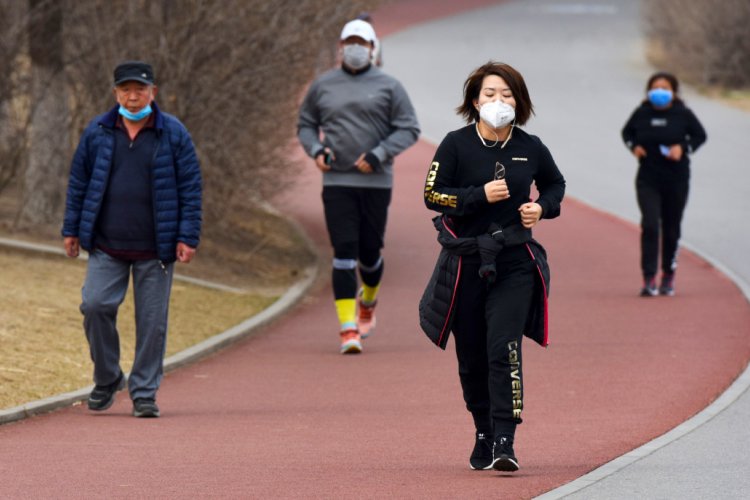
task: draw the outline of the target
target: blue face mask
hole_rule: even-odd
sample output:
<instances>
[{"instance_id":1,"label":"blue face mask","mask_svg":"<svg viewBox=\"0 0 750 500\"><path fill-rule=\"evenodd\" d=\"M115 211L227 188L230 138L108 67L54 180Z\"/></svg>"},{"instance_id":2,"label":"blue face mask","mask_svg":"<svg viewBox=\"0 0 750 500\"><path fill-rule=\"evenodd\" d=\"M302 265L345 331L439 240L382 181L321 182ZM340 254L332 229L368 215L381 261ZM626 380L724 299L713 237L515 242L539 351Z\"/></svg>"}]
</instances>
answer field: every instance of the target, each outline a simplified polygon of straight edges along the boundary
<instances>
[{"instance_id":1,"label":"blue face mask","mask_svg":"<svg viewBox=\"0 0 750 500\"><path fill-rule=\"evenodd\" d=\"M668 105L672 102L673 96L672 91L665 89L656 88L648 91L648 99L653 106L660 107L664 107Z\"/></svg>"},{"instance_id":2,"label":"blue face mask","mask_svg":"<svg viewBox=\"0 0 750 500\"><path fill-rule=\"evenodd\" d=\"M128 120L137 122L147 117L152 113L152 109L149 103L143 108L137 112L133 113L128 110L122 106L119 107L119 114Z\"/></svg>"}]
</instances>

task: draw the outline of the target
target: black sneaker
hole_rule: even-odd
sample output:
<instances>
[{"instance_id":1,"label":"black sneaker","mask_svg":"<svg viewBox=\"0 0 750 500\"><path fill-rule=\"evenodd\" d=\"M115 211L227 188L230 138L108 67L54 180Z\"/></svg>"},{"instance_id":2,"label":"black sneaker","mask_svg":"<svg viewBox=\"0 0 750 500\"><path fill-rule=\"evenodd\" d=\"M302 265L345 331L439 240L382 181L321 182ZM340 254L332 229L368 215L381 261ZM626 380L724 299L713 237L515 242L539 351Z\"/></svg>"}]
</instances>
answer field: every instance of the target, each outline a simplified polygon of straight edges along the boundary
<instances>
[{"instance_id":1,"label":"black sneaker","mask_svg":"<svg viewBox=\"0 0 750 500\"><path fill-rule=\"evenodd\" d=\"M124 375L121 371L118 377L113 383L106 385L96 385L92 391L88 399L88 409L95 411L102 411L111 407L115 399L115 393L125 387L126 380Z\"/></svg>"},{"instance_id":2,"label":"black sneaker","mask_svg":"<svg viewBox=\"0 0 750 500\"><path fill-rule=\"evenodd\" d=\"M666 296L674 296L674 274L663 274L661 282L659 289L659 294Z\"/></svg>"},{"instance_id":3,"label":"black sneaker","mask_svg":"<svg viewBox=\"0 0 750 500\"><path fill-rule=\"evenodd\" d=\"M493 457L492 468L498 471L513 472L519 470L519 465L513 450L513 439L503 436L497 438L494 443L493 450Z\"/></svg>"},{"instance_id":4,"label":"black sneaker","mask_svg":"<svg viewBox=\"0 0 750 500\"><path fill-rule=\"evenodd\" d=\"M492 447L489 436L488 436L483 433L477 433L474 448L470 457L470 468L473 470L489 470L492 468L493 458Z\"/></svg>"},{"instance_id":5,"label":"black sneaker","mask_svg":"<svg viewBox=\"0 0 750 500\"><path fill-rule=\"evenodd\" d=\"M136 398L133 403L133 416L141 418L157 418L161 415L158 407L156 404L154 399L150 398Z\"/></svg>"},{"instance_id":6,"label":"black sneaker","mask_svg":"<svg viewBox=\"0 0 750 500\"><path fill-rule=\"evenodd\" d=\"M644 284L639 296L643 297L650 297L657 296L659 292L657 288L655 278L650 278L644 279Z\"/></svg>"}]
</instances>

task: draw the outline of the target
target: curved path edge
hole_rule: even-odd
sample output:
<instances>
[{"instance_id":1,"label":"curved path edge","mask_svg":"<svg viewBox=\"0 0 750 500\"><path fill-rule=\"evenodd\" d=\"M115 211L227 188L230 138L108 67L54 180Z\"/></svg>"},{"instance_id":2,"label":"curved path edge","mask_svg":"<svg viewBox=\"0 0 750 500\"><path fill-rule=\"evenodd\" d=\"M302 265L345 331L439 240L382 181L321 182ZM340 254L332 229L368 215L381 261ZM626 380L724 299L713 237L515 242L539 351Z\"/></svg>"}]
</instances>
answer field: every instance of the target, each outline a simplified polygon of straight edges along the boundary
<instances>
[{"instance_id":1,"label":"curved path edge","mask_svg":"<svg viewBox=\"0 0 750 500\"><path fill-rule=\"evenodd\" d=\"M654 439L634 450L618 457L604 464L591 472L547 492L535 498L559 498L579 491L650 455L658 450L688 434L712 419L728 407L750 387L750 365L746 365L739 377L724 390L714 402L694 416ZM684 247L697 255L703 260L710 263L722 274L728 277L741 289L745 299L750 301L747 284L740 280L723 265L689 245L683 244ZM633 223L614 215L610 211L600 209L576 197L577 202L631 224Z\"/></svg>"},{"instance_id":2,"label":"curved path edge","mask_svg":"<svg viewBox=\"0 0 750 500\"><path fill-rule=\"evenodd\" d=\"M557 500L581 491L639 461L696 430L713 419L728 408L744 394L750 390L750 361L743 371L712 403L696 414L660 436L649 441L631 451L603 464L590 472L574 480L535 497L534 500ZM750 305L750 284L719 260L690 242L681 241L680 246L711 266L727 278L737 287L744 298ZM589 209L604 214L617 220L621 223L632 226L633 222L601 206L576 196L569 196L568 198Z\"/></svg>"},{"instance_id":3,"label":"curved path edge","mask_svg":"<svg viewBox=\"0 0 750 500\"><path fill-rule=\"evenodd\" d=\"M568 483L535 497L535 500L551 500L560 499L584 489L614 474L701 427L728 408L740 397L750 389L750 362L748 362L741 374L710 404L701 411L660 436L604 464L590 472ZM750 305L750 284L722 262L694 244L681 240L679 245L710 265L727 278L737 287L744 298ZM601 206L579 197L569 196L579 204L612 217L628 225L633 225L631 221Z\"/></svg>"},{"instance_id":4,"label":"curved path edge","mask_svg":"<svg viewBox=\"0 0 750 500\"><path fill-rule=\"evenodd\" d=\"M660 436L631 451L564 485L549 491L534 498L540 500L548 500L559 499L582 490L592 485L634 463L650 455L660 449L676 441L707 423L726 409L750 388L750 363L742 373L713 403L697 414L671 430Z\"/></svg>"},{"instance_id":5,"label":"curved path edge","mask_svg":"<svg viewBox=\"0 0 750 500\"><path fill-rule=\"evenodd\" d=\"M164 359L164 372L166 373L204 358L240 340L251 336L261 328L283 315L299 302L314 284L320 271L319 263L304 269L304 277L286 290L284 294L267 308L223 332L222 332ZM80 389L44 398L0 411L0 425L12 422L73 405L86 399L93 388L94 384ZM0 238L0 246L52 254L64 254L63 250L55 246L33 243L5 238ZM214 289L233 292L245 291L218 283L175 274L175 279ZM317 253L316 247L312 243L307 235L293 220L289 219L290 223L300 235L312 253Z\"/></svg>"},{"instance_id":6,"label":"curved path edge","mask_svg":"<svg viewBox=\"0 0 750 500\"><path fill-rule=\"evenodd\" d=\"M750 361L741 373L711 404L701 411L660 436L602 465L590 472L570 482L535 497L536 500L556 500L580 491L638 461L690 433L707 423L729 407L741 396L750 389ZM746 301L750 304L750 285L727 266L709 254L690 243L681 241L679 245L710 265L736 285ZM628 226L633 226L632 222L611 211L574 196L568 196L568 198L589 209L609 216ZM424 137L421 139L436 148L437 143L431 138Z\"/></svg>"},{"instance_id":7,"label":"curved path edge","mask_svg":"<svg viewBox=\"0 0 750 500\"><path fill-rule=\"evenodd\" d=\"M193 363L240 340L250 336L261 327L280 317L298 302L314 284L320 272L320 263L319 258L315 265L305 269L305 277L291 287L273 304L256 315L225 331L165 359L164 364L165 373L185 365ZM93 384L74 391L52 396L0 411L0 425L24 419L31 416L48 412L75 404L86 399L93 388ZM460 12L482 7L502 0L466 0L460 7L447 0L443 0L429 13L420 15L422 21L445 16ZM0 246L59 255L65 255L64 250L56 246L36 243L0 237ZM222 284L181 275L175 273L174 279L213 289L232 292L240 292L244 290ZM283 214L284 218L293 226L313 253L318 254L318 248L296 220L288 214ZM399 19L398 8L394 10L392 19L387 20L390 29L383 30L383 36L405 28L411 23ZM282 213L269 203L265 208L275 214ZM408 9L410 3L406 2L399 7ZM81 254L80 258L87 259L87 255Z\"/></svg>"},{"instance_id":8,"label":"curved path edge","mask_svg":"<svg viewBox=\"0 0 750 500\"><path fill-rule=\"evenodd\" d=\"M738 287L745 299L750 303L750 283L720 260L690 241L686 241L683 236L679 242L679 246L689 251L716 269L725 276ZM566 198L573 199L577 202L589 208L615 218L625 223L635 227L640 227L631 220L583 196L578 196L566 195ZM431 138L424 138L431 144L437 145L441 141L436 141Z\"/></svg>"},{"instance_id":9,"label":"curved path edge","mask_svg":"<svg viewBox=\"0 0 750 500\"><path fill-rule=\"evenodd\" d=\"M557 499L579 492L635 463L649 456L668 445L677 441L695 431L729 408L741 397L747 394L750 384L750 362L744 365L736 379L727 381L728 387L719 393L714 401L691 417L660 435L644 443L633 450L604 463L590 472L534 498L545 499ZM712 255L709 249L701 249L702 245L687 242L683 239L679 245L694 255L700 260L707 263L722 275L729 279L739 290L746 303L750 303L750 283L739 273L735 272L717 256ZM611 208L607 209L584 198L574 196L575 201L588 208L614 218L632 227L633 222L615 213ZM422 138L433 144L439 143L435 138L423 132Z\"/></svg>"}]
</instances>

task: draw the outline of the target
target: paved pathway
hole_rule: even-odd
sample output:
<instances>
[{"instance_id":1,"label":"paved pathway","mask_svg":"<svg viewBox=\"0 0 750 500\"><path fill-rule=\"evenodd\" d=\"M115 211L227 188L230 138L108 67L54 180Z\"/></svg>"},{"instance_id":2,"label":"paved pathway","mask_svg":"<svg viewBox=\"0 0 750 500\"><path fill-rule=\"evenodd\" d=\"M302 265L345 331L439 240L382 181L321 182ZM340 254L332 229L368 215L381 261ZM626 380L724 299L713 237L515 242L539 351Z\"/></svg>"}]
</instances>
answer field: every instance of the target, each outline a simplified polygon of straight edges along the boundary
<instances>
[{"instance_id":1,"label":"paved pathway","mask_svg":"<svg viewBox=\"0 0 750 500\"><path fill-rule=\"evenodd\" d=\"M403 59L389 58L390 69L409 85L416 85L428 74L433 75L432 84L424 87L417 104L427 137L438 141L446 129L457 127L457 119L442 102L457 103L461 80L473 66L489 58L504 60L517 66L526 75L539 116L528 125L546 141L567 176L570 195L636 224L639 218L633 190L634 162L621 143L618 131L642 94L644 82L653 69L645 63L638 2L526 0L479 10L410 29L387 40L389 48ZM572 497L579 498L703 498L717 495L723 498L746 498L750 489L749 435L743 431L750 416L750 395L745 390L750 380L748 371L722 400L740 399L718 418L684 436L699 423L711 419L726 403L711 408L673 433L681 439ZM682 92L709 132L709 142L694 156L691 195L684 223L683 242L729 275L750 298L750 261L747 257L750 240L738 224L726 224L727 213L735 222L750 219L749 175L743 161L746 137L750 129L750 115L706 99L687 88ZM636 261L622 262L612 255L609 265L631 267L633 288L638 287ZM704 347L697 347L696 356L715 346L714 328L703 333ZM672 406L658 390L645 395L655 406ZM679 272L677 301L687 300L683 268ZM750 322L737 323L735 333L747 344ZM685 332L680 322L663 329L669 337L683 336ZM698 289L696 308L710 309L707 303L699 303L711 293ZM626 458L626 462L650 452L666 438ZM660 387L665 374L655 371L653 384ZM439 56L444 63L439 69L430 64ZM408 56L411 50L423 55L417 61ZM747 311L747 303L739 303L739 311ZM703 377L714 377L716 372L706 371ZM598 472L603 475L620 463ZM695 306L682 302L684 310ZM656 314L644 309L641 314Z\"/></svg>"},{"instance_id":2,"label":"paved pathway","mask_svg":"<svg viewBox=\"0 0 750 500\"><path fill-rule=\"evenodd\" d=\"M438 252L428 214L421 202L422 181L435 148L423 141L400 157L385 256L387 269L380 306L379 331L366 342L363 356L345 357L337 354L336 322L325 277L295 311L254 337L201 362L166 376L159 398L164 417L148 421L133 419L124 392L110 411L94 415L80 406L0 427L0 497L61 498L127 497L382 498L530 498L570 481L670 429L697 412L717 396L746 365L750 352L743 330L750 322L750 310L734 285L691 253L683 254L679 298L645 301L634 296L633 270L637 261L637 229L631 224L568 199L562 217L537 231L553 258L552 343L548 350L526 343L527 416L517 439L522 471L514 477L468 470L466 463L473 439L470 418L463 408L452 347L444 354L427 342L416 325L416 303ZM477 48L482 19L511 23L509 5L419 26L385 39L386 70L398 72L417 104L427 138L439 138L453 126L438 127L434 121L451 113L468 67L447 71L449 64L476 66L467 55ZM309 232L328 260L317 174L308 162L285 207ZM398 60L409 51L415 67L432 57L423 45L422 29L438 24L444 39L466 46L462 53L443 52L444 68L432 65L418 85L401 75ZM574 143L554 143L555 130L533 129L548 142L576 192L577 166L565 159ZM435 117L423 114L424 92L450 76L458 79L450 99L427 100ZM450 2L412 2L397 18L419 22ZM542 106L544 93L558 80L530 80L532 96L541 95L535 126L555 117ZM375 16L379 31L388 33L388 15ZM445 32L453 23L464 24L462 33ZM619 114L626 114L631 102L612 108ZM477 53L478 63L487 59L487 54ZM415 45L398 47L408 39Z\"/></svg>"}]
</instances>

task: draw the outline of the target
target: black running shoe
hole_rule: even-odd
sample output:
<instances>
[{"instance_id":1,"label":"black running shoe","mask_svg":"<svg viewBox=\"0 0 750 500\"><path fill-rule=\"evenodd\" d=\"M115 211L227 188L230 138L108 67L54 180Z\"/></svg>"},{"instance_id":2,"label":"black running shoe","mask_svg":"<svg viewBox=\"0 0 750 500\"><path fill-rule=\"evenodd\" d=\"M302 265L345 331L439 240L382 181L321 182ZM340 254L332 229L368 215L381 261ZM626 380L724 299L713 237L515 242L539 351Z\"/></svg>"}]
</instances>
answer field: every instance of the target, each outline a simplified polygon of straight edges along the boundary
<instances>
[{"instance_id":1,"label":"black running shoe","mask_svg":"<svg viewBox=\"0 0 750 500\"><path fill-rule=\"evenodd\" d=\"M161 415L158 407L156 404L154 399L150 398L136 398L133 403L133 416L141 418L157 418Z\"/></svg>"},{"instance_id":2,"label":"black running shoe","mask_svg":"<svg viewBox=\"0 0 750 500\"><path fill-rule=\"evenodd\" d=\"M96 385L92 391L88 399L88 409L95 411L102 411L111 407L115 399L115 393L125 387L126 380L124 375L121 371L118 378L112 383L108 385Z\"/></svg>"},{"instance_id":3,"label":"black running shoe","mask_svg":"<svg viewBox=\"0 0 750 500\"><path fill-rule=\"evenodd\" d=\"M661 282L659 289L659 294L665 296L674 296L674 274L663 274Z\"/></svg>"},{"instance_id":4,"label":"black running shoe","mask_svg":"<svg viewBox=\"0 0 750 500\"><path fill-rule=\"evenodd\" d=\"M519 469L519 465L513 450L513 439L504 436L500 436L495 440L493 448L493 458L492 467L494 470L508 472L514 472Z\"/></svg>"},{"instance_id":5,"label":"black running shoe","mask_svg":"<svg viewBox=\"0 0 750 500\"><path fill-rule=\"evenodd\" d=\"M470 468L474 470L489 470L492 468L493 458L492 445L489 437L483 433L477 433L474 448L470 457Z\"/></svg>"},{"instance_id":6,"label":"black running shoe","mask_svg":"<svg viewBox=\"0 0 750 500\"><path fill-rule=\"evenodd\" d=\"M657 296L659 292L657 288L655 278L651 277L651 278L644 279L644 284L639 296L643 297L650 297Z\"/></svg>"}]
</instances>

